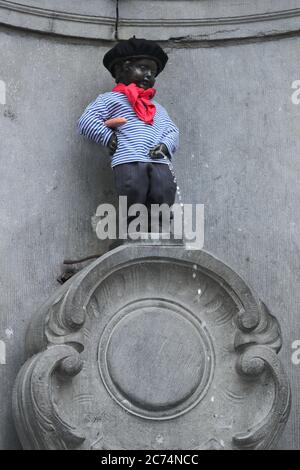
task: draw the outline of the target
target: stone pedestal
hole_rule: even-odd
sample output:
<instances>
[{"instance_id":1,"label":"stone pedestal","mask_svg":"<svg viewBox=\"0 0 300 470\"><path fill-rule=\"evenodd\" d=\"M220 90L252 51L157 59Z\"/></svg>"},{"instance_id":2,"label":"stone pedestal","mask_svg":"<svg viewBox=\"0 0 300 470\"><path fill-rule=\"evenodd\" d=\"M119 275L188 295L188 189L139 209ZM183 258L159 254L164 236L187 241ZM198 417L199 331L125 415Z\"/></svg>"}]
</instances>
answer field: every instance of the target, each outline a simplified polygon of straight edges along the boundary
<instances>
[{"instance_id":1,"label":"stone pedestal","mask_svg":"<svg viewBox=\"0 0 300 470\"><path fill-rule=\"evenodd\" d=\"M102 256L71 279L40 309L32 320L26 338L28 359L17 376L13 398L13 411L18 434L24 449L39 449L265 449L273 445L281 433L288 418L290 403L289 384L277 355L281 345L280 329L276 320L240 277L225 264L204 251L187 251L182 244L149 241L124 244Z\"/></svg>"}]
</instances>

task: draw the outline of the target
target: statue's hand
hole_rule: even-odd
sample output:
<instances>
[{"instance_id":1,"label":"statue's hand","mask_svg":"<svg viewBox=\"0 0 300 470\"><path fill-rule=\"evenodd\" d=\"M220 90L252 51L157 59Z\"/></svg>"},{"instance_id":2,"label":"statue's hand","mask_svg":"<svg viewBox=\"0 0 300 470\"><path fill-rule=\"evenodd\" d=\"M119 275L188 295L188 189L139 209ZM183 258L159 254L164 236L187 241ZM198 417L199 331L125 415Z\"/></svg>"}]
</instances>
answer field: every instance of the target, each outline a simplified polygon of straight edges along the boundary
<instances>
[{"instance_id":1,"label":"statue's hand","mask_svg":"<svg viewBox=\"0 0 300 470\"><path fill-rule=\"evenodd\" d=\"M108 147L110 151L110 155L113 155L115 152L117 148L118 143L117 138L117 136L114 132L110 139L108 143Z\"/></svg>"},{"instance_id":2,"label":"statue's hand","mask_svg":"<svg viewBox=\"0 0 300 470\"><path fill-rule=\"evenodd\" d=\"M165 157L170 158L170 155L168 150L165 144L159 144L150 150L149 154L152 159L156 159L165 158Z\"/></svg>"}]
</instances>

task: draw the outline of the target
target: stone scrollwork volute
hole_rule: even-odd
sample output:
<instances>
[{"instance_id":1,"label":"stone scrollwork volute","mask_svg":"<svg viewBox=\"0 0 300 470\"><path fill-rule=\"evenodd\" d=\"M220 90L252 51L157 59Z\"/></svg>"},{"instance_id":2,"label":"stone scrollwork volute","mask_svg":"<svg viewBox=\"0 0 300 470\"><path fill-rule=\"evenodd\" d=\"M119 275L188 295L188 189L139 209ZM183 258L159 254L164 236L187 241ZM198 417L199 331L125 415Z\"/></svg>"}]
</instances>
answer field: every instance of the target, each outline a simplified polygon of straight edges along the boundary
<instances>
[{"instance_id":1,"label":"stone scrollwork volute","mask_svg":"<svg viewBox=\"0 0 300 470\"><path fill-rule=\"evenodd\" d=\"M31 323L26 339L28 359L20 371L16 381L13 400L13 409L16 426L23 447L27 449L262 449L274 446L287 421L290 407L290 391L288 381L277 354L281 346L281 332L277 321L238 275L222 262L206 252L186 251L182 245L130 243L114 249L91 264L62 286L37 313Z\"/></svg>"}]
</instances>

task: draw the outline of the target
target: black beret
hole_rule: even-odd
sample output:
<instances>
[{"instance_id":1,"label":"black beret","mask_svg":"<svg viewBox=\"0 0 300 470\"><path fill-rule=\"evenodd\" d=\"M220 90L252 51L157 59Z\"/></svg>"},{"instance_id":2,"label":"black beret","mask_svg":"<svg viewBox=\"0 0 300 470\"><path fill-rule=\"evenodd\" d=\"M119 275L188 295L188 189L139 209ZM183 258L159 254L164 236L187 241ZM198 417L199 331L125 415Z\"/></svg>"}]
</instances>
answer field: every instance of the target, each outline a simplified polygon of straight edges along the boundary
<instances>
[{"instance_id":1,"label":"black beret","mask_svg":"<svg viewBox=\"0 0 300 470\"><path fill-rule=\"evenodd\" d=\"M115 77L113 68L116 63L122 60L133 58L150 58L156 61L158 68L157 75L163 70L168 60L168 56L163 50L156 42L144 39L138 39L134 37L127 40L122 40L116 45L106 53L103 59L103 65L108 69L111 74Z\"/></svg>"}]
</instances>

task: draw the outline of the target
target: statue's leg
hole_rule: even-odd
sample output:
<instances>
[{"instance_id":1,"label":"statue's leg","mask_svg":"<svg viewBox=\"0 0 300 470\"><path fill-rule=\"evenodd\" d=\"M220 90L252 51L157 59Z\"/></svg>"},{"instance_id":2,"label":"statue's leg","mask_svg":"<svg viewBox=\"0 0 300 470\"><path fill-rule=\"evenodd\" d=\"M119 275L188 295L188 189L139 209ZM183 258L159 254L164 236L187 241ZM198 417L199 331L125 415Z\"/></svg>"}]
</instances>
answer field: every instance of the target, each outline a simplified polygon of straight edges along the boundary
<instances>
[{"instance_id":1,"label":"statue's leg","mask_svg":"<svg viewBox=\"0 0 300 470\"><path fill-rule=\"evenodd\" d=\"M148 170L148 164L143 162L134 162L130 163L124 163L113 167L115 183L115 186L118 197L123 196L127 196L127 206L120 205L123 211L121 215L127 222L127 229L131 221L135 219L136 215L128 216L128 211L131 206L135 204L144 204L146 207L147 196L149 189L150 180Z\"/></svg>"},{"instance_id":2,"label":"statue's leg","mask_svg":"<svg viewBox=\"0 0 300 470\"><path fill-rule=\"evenodd\" d=\"M151 224L152 231L157 231L161 232L170 231L170 224L172 217L171 206L175 203L176 190L177 186L173 176L169 167L167 164L157 163L151 163L150 176L150 187L147 200L147 204L150 210L152 204L160 205L165 204L169 210L159 210L158 218L159 228L156 227L157 221L153 217L154 210L152 213Z\"/></svg>"}]
</instances>

